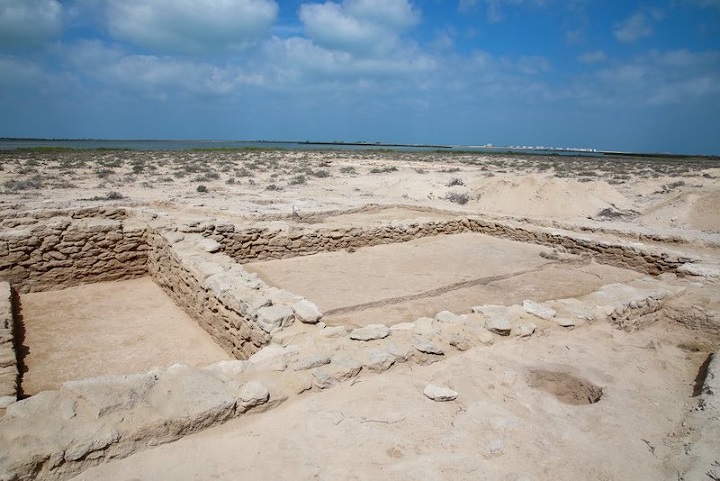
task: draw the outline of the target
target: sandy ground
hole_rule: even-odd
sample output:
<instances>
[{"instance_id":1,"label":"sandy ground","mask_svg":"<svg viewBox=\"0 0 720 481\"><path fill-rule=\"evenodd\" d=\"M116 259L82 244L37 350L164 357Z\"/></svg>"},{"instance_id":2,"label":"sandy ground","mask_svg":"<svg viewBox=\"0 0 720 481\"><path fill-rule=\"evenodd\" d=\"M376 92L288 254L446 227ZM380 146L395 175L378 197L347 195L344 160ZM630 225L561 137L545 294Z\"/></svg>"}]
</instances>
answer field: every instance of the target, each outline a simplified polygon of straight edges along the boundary
<instances>
[{"instance_id":1,"label":"sandy ground","mask_svg":"<svg viewBox=\"0 0 720 481\"><path fill-rule=\"evenodd\" d=\"M118 375L145 372L157 368L166 368L178 362L192 366L201 366L230 358L196 322L172 302L164 292L147 277L133 280L97 283L53 291L26 294L22 295L20 313L25 330L23 344L26 348L24 363L27 370L23 376L23 392L28 396L44 390L56 389L65 381L82 379L104 375Z\"/></svg>"},{"instance_id":2,"label":"sandy ground","mask_svg":"<svg viewBox=\"0 0 720 481\"><path fill-rule=\"evenodd\" d=\"M459 234L451 236L425 238L401 244L392 244L361 248L354 252L331 252L308 256L244 264L246 269L257 274L267 282L313 300L325 314L324 321L329 324L357 326L380 322L389 325L410 321L425 316L434 317L438 311L468 312L472 306L487 304L512 305L528 298L539 301L584 295L607 283L627 281L640 276L634 272L590 263L578 257L562 261L553 261L540 256L548 248L477 234Z\"/></svg>"},{"instance_id":3,"label":"sandy ground","mask_svg":"<svg viewBox=\"0 0 720 481\"><path fill-rule=\"evenodd\" d=\"M705 330L692 331L668 318L631 334L601 323L478 347L429 366L401 365L381 375L367 375L329 390L304 394L267 413L243 417L216 428L88 470L78 478L91 480L182 479L372 479L603 480L677 480L691 453L704 452L707 460L720 453L720 440L699 440L687 431L704 362L720 345L717 335ZM217 219L241 224L256 221L373 225L398 219L437 218L463 213L509 218L515 221L602 233L610 239L636 240L641 232L660 246L669 235L676 239L668 248L690 252L716 264L720 258L720 159L523 157L433 153L240 151L139 153L102 151L94 152L0 152L0 209L18 210L106 205L122 205L145 209L178 224L189 220ZM538 300L581 295L610 282L630 282L640 274L584 261L553 263L538 255L541 248L464 235L446 239L426 239L404 246L385 246L249 265L272 283L306 295L330 312L329 323L397 322L447 309L463 312L468 306L486 303L515 304L529 297ZM687 291L674 301L676 318L696 308L715 314L720 308L719 280L673 279ZM102 350L92 354L89 326L74 339L50 332L47 340L92 373L93 365L123 368L125 360L111 361ZM135 334L114 343L139 354L160 354L160 340ZM461 394L455 402L433 403L420 392L429 381L450 386ZM599 402L586 405L568 404L561 399L593 385L604 390ZM52 293L37 294L33 315L31 298L23 299L28 321L53 308ZM172 328L167 361L192 363ZM695 466L696 479L711 479L712 466ZM90 292L72 300L82 306L101 295ZM131 315L120 322L136 323L140 333L148 323ZM140 356L129 372L156 363ZM370 205L393 206L389 209L341 212ZM27 329L30 363L34 334L43 330ZM67 354L69 345L91 357ZM193 342L205 334L187 334ZM161 295L147 298L153 306ZM123 299L115 288L112 298Z\"/></svg>"},{"instance_id":4,"label":"sandy ground","mask_svg":"<svg viewBox=\"0 0 720 481\"><path fill-rule=\"evenodd\" d=\"M663 467L669 434L678 429L690 404L695 376L707 353L689 353L675 345L683 338L659 325L632 336L600 324L580 331L558 334L550 339L500 342L492 346L472 349L454 358L428 366L403 366L382 375L365 377L322 393L310 393L267 414L246 417L167 445L86 471L76 480L199 479L233 480L240 476L258 480L288 479L349 480L449 480L641 480L676 479L672 468ZM601 399L595 404L569 404L558 398L579 387L563 380L562 373L595 384L604 390ZM456 402L434 403L421 394L428 382L449 386L461 393Z\"/></svg>"}]
</instances>

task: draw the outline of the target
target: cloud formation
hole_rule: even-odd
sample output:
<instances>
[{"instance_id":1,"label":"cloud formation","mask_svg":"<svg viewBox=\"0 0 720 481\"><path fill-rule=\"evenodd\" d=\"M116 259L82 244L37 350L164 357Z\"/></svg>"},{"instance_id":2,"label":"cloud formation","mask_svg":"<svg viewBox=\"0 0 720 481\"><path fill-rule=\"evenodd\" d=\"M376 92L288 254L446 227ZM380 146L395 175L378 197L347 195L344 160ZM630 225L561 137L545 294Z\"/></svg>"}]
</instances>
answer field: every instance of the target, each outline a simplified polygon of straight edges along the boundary
<instances>
[{"instance_id":1,"label":"cloud formation","mask_svg":"<svg viewBox=\"0 0 720 481\"><path fill-rule=\"evenodd\" d=\"M105 0L106 19L109 31L115 38L127 40L138 46L163 52L184 53L196 53L221 52L246 48L254 44L267 35L269 29L275 21L278 13L278 6L274 0L125 0L119 1Z\"/></svg>"},{"instance_id":2,"label":"cloud formation","mask_svg":"<svg viewBox=\"0 0 720 481\"><path fill-rule=\"evenodd\" d=\"M20 48L34 46L60 34L62 29L62 19L63 9L61 4L56 0L3 0L0 4L0 48Z\"/></svg>"},{"instance_id":3,"label":"cloud formation","mask_svg":"<svg viewBox=\"0 0 720 481\"><path fill-rule=\"evenodd\" d=\"M314 43L321 47L336 50L342 50L357 55L383 55L398 47L399 36L402 31L414 25L419 21L420 15L406 0L346 0L342 3L328 2L322 4L312 3L303 4L298 14L308 36Z\"/></svg>"},{"instance_id":4,"label":"cloud formation","mask_svg":"<svg viewBox=\"0 0 720 481\"><path fill-rule=\"evenodd\" d=\"M628 43L652 35L653 31L649 17L643 12L639 12L622 21L615 24L613 31L614 36L618 41Z\"/></svg>"}]
</instances>

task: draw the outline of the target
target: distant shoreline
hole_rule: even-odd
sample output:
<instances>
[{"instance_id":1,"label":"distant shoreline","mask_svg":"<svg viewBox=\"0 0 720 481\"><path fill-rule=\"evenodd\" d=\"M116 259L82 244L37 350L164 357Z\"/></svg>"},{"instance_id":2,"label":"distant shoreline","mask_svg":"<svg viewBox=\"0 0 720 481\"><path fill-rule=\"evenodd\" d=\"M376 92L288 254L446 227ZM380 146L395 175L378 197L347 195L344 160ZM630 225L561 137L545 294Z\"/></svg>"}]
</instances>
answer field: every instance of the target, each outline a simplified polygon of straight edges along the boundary
<instances>
[{"instance_id":1,"label":"distant shoreline","mask_svg":"<svg viewBox=\"0 0 720 481\"><path fill-rule=\"evenodd\" d=\"M321 150L334 149L366 151L388 149L400 152L428 152L439 151L451 153L482 153L492 155L537 155L562 156L613 157L613 156L643 158L703 158L718 159L720 155L655 152L634 152L571 148L500 146L475 146L432 144L420 144L369 142L319 141L280 141L258 140L249 141L229 140L221 140L113 139L26 138L0 137L0 151L57 149L62 150L131 150L172 151L195 150L231 150L274 149L299 150L316 148Z\"/></svg>"}]
</instances>

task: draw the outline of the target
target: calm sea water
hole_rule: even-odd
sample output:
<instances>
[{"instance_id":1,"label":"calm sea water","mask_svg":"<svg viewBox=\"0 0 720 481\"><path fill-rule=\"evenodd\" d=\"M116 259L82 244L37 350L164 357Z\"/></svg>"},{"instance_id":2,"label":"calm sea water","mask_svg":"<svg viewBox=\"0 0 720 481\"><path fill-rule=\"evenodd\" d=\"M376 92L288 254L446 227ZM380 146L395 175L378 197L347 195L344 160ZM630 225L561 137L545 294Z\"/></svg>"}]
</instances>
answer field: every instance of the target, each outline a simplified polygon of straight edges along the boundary
<instances>
[{"instance_id":1,"label":"calm sea water","mask_svg":"<svg viewBox=\"0 0 720 481\"><path fill-rule=\"evenodd\" d=\"M448 151L465 151L485 153L497 153L507 152L521 154L535 154L546 155L553 154L578 156L579 155L602 155L594 152L534 149L521 149L509 147L449 146L439 145L362 144L324 143L256 141L175 140L103 140L85 139L71 140L39 139L0 139L0 150L8 150L25 149L41 147L50 148L54 147L76 149L120 149L142 151L178 151L198 149L234 149L257 148L273 148L291 150L387 150L413 152Z\"/></svg>"}]
</instances>

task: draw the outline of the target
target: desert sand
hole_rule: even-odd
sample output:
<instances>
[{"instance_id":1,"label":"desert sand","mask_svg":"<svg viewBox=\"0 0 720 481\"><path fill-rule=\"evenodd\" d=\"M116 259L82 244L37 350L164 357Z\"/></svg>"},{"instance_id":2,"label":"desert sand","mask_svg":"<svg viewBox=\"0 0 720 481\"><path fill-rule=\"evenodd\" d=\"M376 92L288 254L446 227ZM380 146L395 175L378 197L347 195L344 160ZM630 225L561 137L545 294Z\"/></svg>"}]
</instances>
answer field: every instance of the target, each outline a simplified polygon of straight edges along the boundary
<instances>
[{"instance_id":1,"label":"desert sand","mask_svg":"<svg viewBox=\"0 0 720 481\"><path fill-rule=\"evenodd\" d=\"M92 467L75 477L84 480L181 479L378 479L595 480L720 479L720 423L715 412L698 409L708 361L720 346L720 197L720 158L556 157L435 153L251 150L179 152L72 151L0 152L0 211L28 211L105 206L126 206L178 225L209 220L239 225L378 226L406 220L439 220L468 215L599 236L610 241L634 242L697 258L707 275L665 274L654 276L541 246L471 232L285 259L251 261L244 265L267 283L311 299L325 314L325 326L354 328L379 323L394 327L447 310L473 318L472 305L519 305L527 298L541 303L573 298L600 305L603 285L660 282L673 293L651 321L630 332L599 320L564 327L523 314L536 328L531 335L495 336L491 342L452 351L419 364L403 363L379 374L364 371L330 389L313 389L291 397L274 410L252 413L172 442ZM183 311L142 279L21 295L28 346L26 395L52 388L66 380L169 368L175 362L198 367L228 358ZM457 393L456 400L436 403L422 394L428 383L448 387ZM72 340L41 325L66 317L76 323L72 331L88 331ZM63 374L63 361L51 360L62 351L82 352L85 365ZM282 339L284 345L308 337L307 327L292 325ZM144 318L122 309L142 297ZM95 332L81 323L95 315L106 326ZM95 340L128 349L98 349Z\"/></svg>"}]
</instances>

